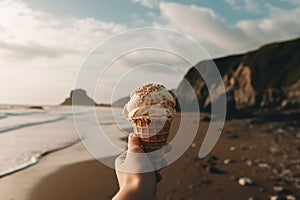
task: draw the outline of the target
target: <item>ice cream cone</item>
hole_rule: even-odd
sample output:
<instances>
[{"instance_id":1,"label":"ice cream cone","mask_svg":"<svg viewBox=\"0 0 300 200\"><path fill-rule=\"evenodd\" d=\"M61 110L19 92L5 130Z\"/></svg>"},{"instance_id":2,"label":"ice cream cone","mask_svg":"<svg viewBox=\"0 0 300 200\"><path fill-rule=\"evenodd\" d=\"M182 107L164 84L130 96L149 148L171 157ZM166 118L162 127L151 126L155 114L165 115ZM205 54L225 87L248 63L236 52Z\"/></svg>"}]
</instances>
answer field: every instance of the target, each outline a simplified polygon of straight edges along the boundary
<instances>
[{"instance_id":1,"label":"ice cream cone","mask_svg":"<svg viewBox=\"0 0 300 200\"><path fill-rule=\"evenodd\" d=\"M163 85L157 84L147 84L135 90L131 93L129 102L124 106L123 113L126 119L131 121L135 133L138 137L146 153L149 153L148 156L150 158L155 169L160 169L162 164L164 151L165 150L161 148L166 145L170 130L171 122L174 117L176 112L174 108L176 104L175 98ZM161 176L159 172L160 171L156 171L156 178L158 183L161 179Z\"/></svg>"},{"instance_id":2,"label":"ice cream cone","mask_svg":"<svg viewBox=\"0 0 300 200\"><path fill-rule=\"evenodd\" d=\"M168 138L172 119L169 119L165 120L165 118L159 117L152 117L151 119L145 118L136 118L132 119L133 128L135 133L138 137L143 147L145 152L152 152L160 149L164 146L166 145ZM163 157L164 152L158 152L155 159L150 158L154 167L161 167L162 155ZM156 181L159 182L161 181L162 177L159 170L158 169L155 173L156 177Z\"/></svg>"},{"instance_id":3,"label":"ice cream cone","mask_svg":"<svg viewBox=\"0 0 300 200\"><path fill-rule=\"evenodd\" d=\"M149 152L157 150L161 148L165 145L166 145L170 130L171 120L171 119L164 120L166 119L162 117L152 117L151 119L145 118L136 118L132 119L133 128L135 133L139 138L142 145L143 145L144 149L145 152Z\"/></svg>"}]
</instances>

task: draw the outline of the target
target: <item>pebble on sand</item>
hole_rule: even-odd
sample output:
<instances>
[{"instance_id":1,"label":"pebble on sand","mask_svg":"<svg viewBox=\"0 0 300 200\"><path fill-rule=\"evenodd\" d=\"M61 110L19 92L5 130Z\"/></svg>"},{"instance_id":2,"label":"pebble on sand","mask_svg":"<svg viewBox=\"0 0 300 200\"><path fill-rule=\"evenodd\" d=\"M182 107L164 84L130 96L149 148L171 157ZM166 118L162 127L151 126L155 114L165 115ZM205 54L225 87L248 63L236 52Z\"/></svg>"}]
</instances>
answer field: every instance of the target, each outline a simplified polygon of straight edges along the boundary
<instances>
[{"instance_id":1,"label":"pebble on sand","mask_svg":"<svg viewBox=\"0 0 300 200\"><path fill-rule=\"evenodd\" d=\"M253 197L249 197L248 200L257 200L257 198Z\"/></svg>"},{"instance_id":2,"label":"pebble on sand","mask_svg":"<svg viewBox=\"0 0 300 200\"><path fill-rule=\"evenodd\" d=\"M287 195L286 198L286 200L297 200L297 198L295 196L291 195Z\"/></svg>"},{"instance_id":3,"label":"pebble on sand","mask_svg":"<svg viewBox=\"0 0 300 200\"><path fill-rule=\"evenodd\" d=\"M270 169L271 168L269 164L267 163L258 163L258 167L263 168Z\"/></svg>"},{"instance_id":4,"label":"pebble on sand","mask_svg":"<svg viewBox=\"0 0 300 200\"><path fill-rule=\"evenodd\" d=\"M298 199L294 196L290 194L291 195L286 195L284 199L287 200L296 200ZM279 195L274 195L270 197L270 200L279 200L284 198L277 196Z\"/></svg>"},{"instance_id":5,"label":"pebble on sand","mask_svg":"<svg viewBox=\"0 0 300 200\"><path fill-rule=\"evenodd\" d=\"M270 197L270 200L278 200L279 198L279 196L278 195L274 195Z\"/></svg>"},{"instance_id":6,"label":"pebble on sand","mask_svg":"<svg viewBox=\"0 0 300 200\"><path fill-rule=\"evenodd\" d=\"M239 177L238 183L242 186L246 186L253 185L253 181L249 178L245 177L241 177L240 179Z\"/></svg>"},{"instance_id":7,"label":"pebble on sand","mask_svg":"<svg viewBox=\"0 0 300 200\"><path fill-rule=\"evenodd\" d=\"M247 160L246 162L247 166L252 166L253 164L252 160Z\"/></svg>"},{"instance_id":8,"label":"pebble on sand","mask_svg":"<svg viewBox=\"0 0 300 200\"><path fill-rule=\"evenodd\" d=\"M274 186L273 188L274 192L278 193L283 191L285 189L281 186Z\"/></svg>"},{"instance_id":9,"label":"pebble on sand","mask_svg":"<svg viewBox=\"0 0 300 200\"><path fill-rule=\"evenodd\" d=\"M194 148L197 146L196 143L192 143L191 147Z\"/></svg>"},{"instance_id":10,"label":"pebble on sand","mask_svg":"<svg viewBox=\"0 0 300 200\"><path fill-rule=\"evenodd\" d=\"M226 165L229 164L234 163L234 160L228 159L226 159L222 162Z\"/></svg>"},{"instance_id":11,"label":"pebble on sand","mask_svg":"<svg viewBox=\"0 0 300 200\"><path fill-rule=\"evenodd\" d=\"M230 148L230 151L235 151L236 149L236 147L234 146L230 146L229 150Z\"/></svg>"}]
</instances>

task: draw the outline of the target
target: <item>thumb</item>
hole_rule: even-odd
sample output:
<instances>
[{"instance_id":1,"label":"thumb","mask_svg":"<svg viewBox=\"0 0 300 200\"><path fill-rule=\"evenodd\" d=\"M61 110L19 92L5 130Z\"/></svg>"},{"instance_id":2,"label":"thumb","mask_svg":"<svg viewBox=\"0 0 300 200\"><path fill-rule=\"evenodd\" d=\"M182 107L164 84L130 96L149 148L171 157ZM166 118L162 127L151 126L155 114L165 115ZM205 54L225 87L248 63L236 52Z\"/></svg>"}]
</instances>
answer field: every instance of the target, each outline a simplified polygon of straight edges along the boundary
<instances>
[{"instance_id":1,"label":"thumb","mask_svg":"<svg viewBox=\"0 0 300 200\"><path fill-rule=\"evenodd\" d=\"M128 139L128 152L133 153L144 153L143 148L142 149L141 144L139 140L139 139L135 133L130 133Z\"/></svg>"},{"instance_id":2,"label":"thumb","mask_svg":"<svg viewBox=\"0 0 300 200\"><path fill-rule=\"evenodd\" d=\"M155 170L151 161L148 156L144 152L138 137L133 133L131 133L128 138L128 148L124 162L115 162L116 166L116 170L125 172L134 173L140 173L151 172Z\"/></svg>"}]
</instances>

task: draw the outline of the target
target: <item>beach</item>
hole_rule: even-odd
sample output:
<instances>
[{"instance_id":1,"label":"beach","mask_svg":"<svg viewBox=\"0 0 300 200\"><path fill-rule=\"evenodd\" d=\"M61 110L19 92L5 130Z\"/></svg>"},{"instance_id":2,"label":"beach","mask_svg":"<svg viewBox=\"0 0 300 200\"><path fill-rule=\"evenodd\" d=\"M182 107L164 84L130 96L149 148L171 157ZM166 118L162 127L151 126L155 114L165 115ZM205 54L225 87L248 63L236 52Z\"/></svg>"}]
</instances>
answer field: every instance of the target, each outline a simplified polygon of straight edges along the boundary
<instances>
[{"instance_id":1,"label":"beach","mask_svg":"<svg viewBox=\"0 0 300 200\"><path fill-rule=\"evenodd\" d=\"M262 121L258 119L234 119L226 121L222 134L213 150L203 159L198 159L198 152L209 123L202 117L196 138L184 154L177 160L162 171L163 179L158 185L158 199L269 199L275 195L279 197L290 195L299 199L299 176L300 172L299 147L300 141L299 128L295 120L285 121ZM65 148L48 154L42 157L38 163L25 169L0 178L0 199L6 200L65 199L110 199L118 190L117 180L115 176L114 170L95 159L80 142ZM190 122L180 122L187 123L186 132L193 131L188 129ZM45 124L34 127L42 126L46 128L51 124ZM175 125L179 121L175 119Z\"/></svg>"},{"instance_id":2,"label":"beach","mask_svg":"<svg viewBox=\"0 0 300 200\"><path fill-rule=\"evenodd\" d=\"M300 27L300 0L255 1L247 0L200 1L150 0L102 1L0 0L0 200L94 200L111 199L119 190L114 161L119 155L127 155L127 162L116 166L140 170L140 161L126 154L128 137L134 130L146 152L166 144L164 158L151 153L156 161L142 166L160 173L163 179L157 184L157 200L300 200ZM151 135L163 126L158 135Z\"/></svg>"}]
</instances>

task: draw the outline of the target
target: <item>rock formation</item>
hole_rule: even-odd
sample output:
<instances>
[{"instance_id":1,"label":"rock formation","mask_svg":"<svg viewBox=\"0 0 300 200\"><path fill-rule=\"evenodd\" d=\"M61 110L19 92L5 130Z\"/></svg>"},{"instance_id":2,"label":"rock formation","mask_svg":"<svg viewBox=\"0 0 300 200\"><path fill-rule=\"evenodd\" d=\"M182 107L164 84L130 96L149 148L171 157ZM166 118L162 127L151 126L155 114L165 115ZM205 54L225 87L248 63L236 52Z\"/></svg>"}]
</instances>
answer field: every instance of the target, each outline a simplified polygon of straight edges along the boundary
<instances>
[{"instance_id":1,"label":"rock formation","mask_svg":"<svg viewBox=\"0 0 300 200\"><path fill-rule=\"evenodd\" d=\"M215 59L213 60L219 70L222 77L226 92L228 114L234 115L238 113L246 112L249 113L273 110L300 109L300 39L294 40L266 45L255 51L249 52L244 54ZM200 109L210 111L211 100L206 84L199 73L200 70L209 73L209 67L212 61L203 61L191 68L185 76L185 78L180 84L175 92L177 96L181 99L181 107L182 111L193 111L191 105L193 101L198 101ZM212 81L214 81L212 76Z\"/></svg>"},{"instance_id":2,"label":"rock formation","mask_svg":"<svg viewBox=\"0 0 300 200\"><path fill-rule=\"evenodd\" d=\"M61 105L76 105L93 106L97 105L99 104L95 103L93 99L88 96L85 90L81 89L74 89L76 90L72 90L69 97L65 99L65 100Z\"/></svg>"}]
</instances>

